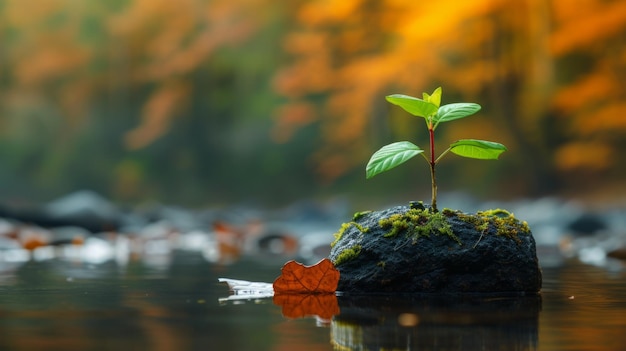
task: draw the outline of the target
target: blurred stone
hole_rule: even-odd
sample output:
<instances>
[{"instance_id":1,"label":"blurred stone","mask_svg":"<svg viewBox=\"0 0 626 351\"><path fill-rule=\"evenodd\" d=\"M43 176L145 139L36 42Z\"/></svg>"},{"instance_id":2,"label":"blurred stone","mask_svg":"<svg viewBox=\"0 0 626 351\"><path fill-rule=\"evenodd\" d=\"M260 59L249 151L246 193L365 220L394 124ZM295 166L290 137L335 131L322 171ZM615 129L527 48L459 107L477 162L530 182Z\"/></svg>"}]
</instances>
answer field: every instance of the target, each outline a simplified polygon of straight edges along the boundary
<instances>
[{"instance_id":1,"label":"blurred stone","mask_svg":"<svg viewBox=\"0 0 626 351\"><path fill-rule=\"evenodd\" d=\"M622 247L624 248L618 248L611 251L607 253L607 256L613 258L624 260L626 261L626 247Z\"/></svg>"},{"instance_id":2,"label":"blurred stone","mask_svg":"<svg viewBox=\"0 0 626 351\"><path fill-rule=\"evenodd\" d=\"M536 252L535 242L531 232L524 222L520 222L504 210L488 211L472 215L456 211L445 210L435 215L428 209L418 205L394 207L383 211L356 214L352 222L343 225L330 254L330 258L341 274L338 290L344 292L375 293L493 293L536 294L541 288L542 279Z\"/></svg>"},{"instance_id":3,"label":"blurred stone","mask_svg":"<svg viewBox=\"0 0 626 351\"><path fill-rule=\"evenodd\" d=\"M328 257L330 253L332 238L331 232L323 231L319 231L317 232L312 232L304 236L300 239L299 258L302 261L307 264L313 264L319 261L323 258Z\"/></svg>"},{"instance_id":4,"label":"blurred stone","mask_svg":"<svg viewBox=\"0 0 626 351\"><path fill-rule=\"evenodd\" d=\"M43 225L52 227L72 225L81 227L95 233L116 230L122 225L122 213L115 205L108 200L94 192L85 190L73 193L51 202L46 205L42 212L41 217L46 219L54 225Z\"/></svg>"},{"instance_id":5,"label":"blurred stone","mask_svg":"<svg viewBox=\"0 0 626 351\"><path fill-rule=\"evenodd\" d=\"M603 218L598 215L591 213L584 213L576 218L568 224L567 229L568 229L575 234L582 235L592 235L596 233L607 229L607 225Z\"/></svg>"}]
</instances>

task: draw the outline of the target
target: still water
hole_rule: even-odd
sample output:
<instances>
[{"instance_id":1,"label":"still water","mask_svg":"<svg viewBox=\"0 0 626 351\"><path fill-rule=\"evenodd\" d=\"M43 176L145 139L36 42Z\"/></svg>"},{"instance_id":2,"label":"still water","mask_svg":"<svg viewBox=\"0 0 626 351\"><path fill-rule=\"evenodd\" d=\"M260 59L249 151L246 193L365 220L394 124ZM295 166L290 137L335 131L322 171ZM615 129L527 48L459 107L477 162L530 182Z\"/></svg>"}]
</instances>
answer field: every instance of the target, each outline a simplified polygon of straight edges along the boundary
<instances>
[{"instance_id":1,"label":"still water","mask_svg":"<svg viewBox=\"0 0 626 351\"><path fill-rule=\"evenodd\" d=\"M271 282L280 274L281 263L247 259L227 266L212 264L195 254L177 254L164 263L131 262L123 266L111 262L97 265L56 260L31 262L12 268L5 265L0 272L0 350L626 350L626 274L623 269L617 273L572 261L555 268L544 268L544 289L539 297L511 298L376 297L338 296L339 314L327 320L311 317L285 318L282 308L269 299L218 302L229 294L227 286L216 282L219 277Z\"/></svg>"}]
</instances>

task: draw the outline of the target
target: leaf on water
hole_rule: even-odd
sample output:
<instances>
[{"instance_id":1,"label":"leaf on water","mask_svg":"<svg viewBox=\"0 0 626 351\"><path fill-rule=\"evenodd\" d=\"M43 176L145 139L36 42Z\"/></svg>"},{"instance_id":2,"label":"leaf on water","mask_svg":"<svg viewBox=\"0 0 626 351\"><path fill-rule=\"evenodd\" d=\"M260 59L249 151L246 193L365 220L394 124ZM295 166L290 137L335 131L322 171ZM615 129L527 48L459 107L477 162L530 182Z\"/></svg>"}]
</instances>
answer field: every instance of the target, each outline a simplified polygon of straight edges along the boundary
<instances>
[{"instance_id":1,"label":"leaf on water","mask_svg":"<svg viewBox=\"0 0 626 351\"><path fill-rule=\"evenodd\" d=\"M407 141L400 141L402 142L397 142L384 146L373 154L366 167L366 178L368 179L378 174L391 169L403 163L424 151L417 146Z\"/></svg>"},{"instance_id":2,"label":"leaf on water","mask_svg":"<svg viewBox=\"0 0 626 351\"><path fill-rule=\"evenodd\" d=\"M289 318L300 318L310 316L317 316L322 319L329 320L335 315L339 314L340 310L338 304L337 297L333 294L276 294L273 299L274 304L282 307L282 315Z\"/></svg>"},{"instance_id":3,"label":"leaf on water","mask_svg":"<svg viewBox=\"0 0 626 351\"><path fill-rule=\"evenodd\" d=\"M306 266L300 263L294 261L290 261L285 264L282 269L282 274L274 281L273 286L275 294L334 294L338 285L340 273L327 257L316 264L311 266Z\"/></svg>"},{"instance_id":4,"label":"leaf on water","mask_svg":"<svg viewBox=\"0 0 626 351\"><path fill-rule=\"evenodd\" d=\"M273 284L261 282L254 282L225 278L218 278L219 282L227 283L232 295L218 300L221 304L246 300L255 300L273 297L274 304L281 306L283 311L283 315L290 318L298 318L308 316L317 316L322 319L328 320L340 312L335 294L339 279L339 272L329 259L325 258L313 266L306 266L294 261L287 262L282 269L282 273Z\"/></svg>"},{"instance_id":5,"label":"leaf on water","mask_svg":"<svg viewBox=\"0 0 626 351\"><path fill-rule=\"evenodd\" d=\"M495 142L472 139L464 139L454 142L450 147L450 151L460 156L477 159L498 159L500 154L508 149L502 144Z\"/></svg>"}]
</instances>

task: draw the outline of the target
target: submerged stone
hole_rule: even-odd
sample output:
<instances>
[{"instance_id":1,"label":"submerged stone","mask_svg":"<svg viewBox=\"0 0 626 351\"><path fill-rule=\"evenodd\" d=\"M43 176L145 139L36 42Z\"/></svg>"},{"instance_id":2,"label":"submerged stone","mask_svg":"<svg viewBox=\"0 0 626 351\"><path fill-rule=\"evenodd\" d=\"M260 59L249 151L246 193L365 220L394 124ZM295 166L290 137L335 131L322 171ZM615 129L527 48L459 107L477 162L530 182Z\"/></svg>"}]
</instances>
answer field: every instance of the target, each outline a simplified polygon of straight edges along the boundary
<instances>
[{"instance_id":1,"label":"submerged stone","mask_svg":"<svg viewBox=\"0 0 626 351\"><path fill-rule=\"evenodd\" d=\"M341 274L337 291L367 293L473 293L536 294L541 288L542 279L536 252L535 241L527 224L517 219L505 210L493 210L471 214L445 209L440 212L435 212L419 203L413 203L409 206L398 206L382 211L357 213L351 222L344 224L338 232L329 257Z\"/></svg>"}]
</instances>

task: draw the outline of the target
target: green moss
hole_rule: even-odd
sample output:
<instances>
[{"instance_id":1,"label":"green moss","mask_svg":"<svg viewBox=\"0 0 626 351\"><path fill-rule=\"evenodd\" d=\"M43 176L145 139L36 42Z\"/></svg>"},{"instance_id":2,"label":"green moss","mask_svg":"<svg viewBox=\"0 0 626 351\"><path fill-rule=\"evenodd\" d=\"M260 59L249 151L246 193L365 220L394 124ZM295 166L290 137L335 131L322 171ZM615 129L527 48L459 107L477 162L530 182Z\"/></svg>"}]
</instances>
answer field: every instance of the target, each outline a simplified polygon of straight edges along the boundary
<instances>
[{"instance_id":1,"label":"green moss","mask_svg":"<svg viewBox=\"0 0 626 351\"><path fill-rule=\"evenodd\" d=\"M343 251L339 253L333 263L336 266L340 265L355 258L360 254L362 248L359 244L354 246L349 248L344 249Z\"/></svg>"},{"instance_id":2,"label":"green moss","mask_svg":"<svg viewBox=\"0 0 626 351\"><path fill-rule=\"evenodd\" d=\"M333 234L335 239L334 240L329 246L334 247L339 240L340 240L344 233L350 226L355 226L360 232L364 233L368 232L369 228L363 226L355 222L346 222L348 223L343 223L340 228L337 232Z\"/></svg>"},{"instance_id":3,"label":"green moss","mask_svg":"<svg viewBox=\"0 0 626 351\"><path fill-rule=\"evenodd\" d=\"M387 218L379 220L379 225L384 229L391 229L383 236L389 238L393 237L405 231L406 235L413 238L413 243L416 243L418 238L424 236L430 236L431 232L437 235L446 235L455 241L460 245L462 244L459 238L454 234L450 225L447 221L443 212L432 212L428 209L412 208L406 212L401 214L395 214Z\"/></svg>"},{"instance_id":4,"label":"green moss","mask_svg":"<svg viewBox=\"0 0 626 351\"><path fill-rule=\"evenodd\" d=\"M356 212L353 216L352 220L355 221L356 221L362 218L366 215L372 212L373 211L362 211L360 212Z\"/></svg>"},{"instance_id":5,"label":"green moss","mask_svg":"<svg viewBox=\"0 0 626 351\"><path fill-rule=\"evenodd\" d=\"M457 216L455 215L459 212L448 208L444 208L441 212L445 217L450 217Z\"/></svg>"},{"instance_id":6,"label":"green moss","mask_svg":"<svg viewBox=\"0 0 626 351\"><path fill-rule=\"evenodd\" d=\"M409 203L409 207L412 209L425 210L426 208L422 201L412 201Z\"/></svg>"},{"instance_id":7,"label":"green moss","mask_svg":"<svg viewBox=\"0 0 626 351\"><path fill-rule=\"evenodd\" d=\"M386 266L386 262L384 261L379 261L377 264L377 266L384 270L385 266Z\"/></svg>"},{"instance_id":8,"label":"green moss","mask_svg":"<svg viewBox=\"0 0 626 351\"><path fill-rule=\"evenodd\" d=\"M474 226L476 230L481 232L482 235L491 227L495 228L496 235L508 237L519 242L520 242L518 235L531 233L527 222L518 220L512 213L502 209L491 209L493 210L478 211L476 215L466 214L459 212L455 212L455 215L461 220Z\"/></svg>"},{"instance_id":9,"label":"green moss","mask_svg":"<svg viewBox=\"0 0 626 351\"><path fill-rule=\"evenodd\" d=\"M492 209L484 211L479 211L477 214L481 216L493 216L503 218L514 216L508 211L503 209Z\"/></svg>"}]
</instances>

